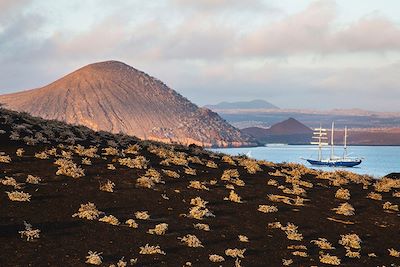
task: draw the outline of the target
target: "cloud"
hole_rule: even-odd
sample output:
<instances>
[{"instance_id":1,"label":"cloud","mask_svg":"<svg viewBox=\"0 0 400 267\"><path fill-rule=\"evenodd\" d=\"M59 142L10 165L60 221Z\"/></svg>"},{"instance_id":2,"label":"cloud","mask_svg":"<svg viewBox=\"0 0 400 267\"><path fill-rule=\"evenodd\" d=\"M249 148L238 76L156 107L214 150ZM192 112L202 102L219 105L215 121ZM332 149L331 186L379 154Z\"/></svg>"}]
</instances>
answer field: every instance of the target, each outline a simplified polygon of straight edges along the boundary
<instances>
[{"instance_id":1,"label":"cloud","mask_svg":"<svg viewBox=\"0 0 400 267\"><path fill-rule=\"evenodd\" d=\"M70 15L79 4L75 2L54 12L68 15L60 17L71 20L64 24L62 20L54 24L55 17L48 16L48 10L35 7L35 0L0 1L0 7L8 12L0 12L0 92L44 85L77 68L93 62L114 59L123 61L160 79L197 103L203 104L227 100L266 98L283 107L298 106L312 106L329 93L333 105L348 106L352 103L370 108L377 96L387 99L388 103L397 95L398 72L392 58L388 59L385 54L398 56L400 52L400 26L378 13L355 19L344 26L339 19L339 11L335 1L314 1L305 9L288 14L264 1L258 0L243 1L235 0L196 1L192 0L168 0L157 2L131 2L121 1L111 7L107 1L96 7L102 10L101 16L90 18L95 12L91 10L81 11L79 17L90 17L81 28ZM346 64L351 61L357 61L357 57L364 60L351 68ZM306 57L313 57L325 64L311 63ZM353 97L345 98L347 92Z\"/></svg>"}]
</instances>

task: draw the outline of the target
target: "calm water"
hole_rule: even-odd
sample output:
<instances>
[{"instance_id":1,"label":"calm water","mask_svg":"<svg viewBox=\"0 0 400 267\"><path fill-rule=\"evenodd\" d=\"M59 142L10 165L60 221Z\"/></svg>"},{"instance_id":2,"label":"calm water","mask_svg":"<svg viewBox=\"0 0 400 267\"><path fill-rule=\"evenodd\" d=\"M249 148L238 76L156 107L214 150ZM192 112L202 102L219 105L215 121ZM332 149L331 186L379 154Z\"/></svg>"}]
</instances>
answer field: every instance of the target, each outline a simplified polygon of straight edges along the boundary
<instances>
[{"instance_id":1,"label":"calm water","mask_svg":"<svg viewBox=\"0 0 400 267\"><path fill-rule=\"evenodd\" d=\"M363 157L363 161L359 166L345 169L347 170L362 174L368 174L378 177L386 175L393 172L400 172L400 146L348 146L349 156ZM301 157L306 158L310 157L317 158L317 150L315 146L307 145L284 145L280 146L272 146L248 148L236 148L214 149L212 150L232 155L245 154L255 159L266 160L278 163L285 162L292 162L304 164L309 167L327 170L340 169L338 168L323 167L323 168L310 166L306 161L301 159ZM342 155L343 151L343 147L337 147L334 152L338 156ZM323 150L324 156L328 156L330 152L329 147Z\"/></svg>"}]
</instances>

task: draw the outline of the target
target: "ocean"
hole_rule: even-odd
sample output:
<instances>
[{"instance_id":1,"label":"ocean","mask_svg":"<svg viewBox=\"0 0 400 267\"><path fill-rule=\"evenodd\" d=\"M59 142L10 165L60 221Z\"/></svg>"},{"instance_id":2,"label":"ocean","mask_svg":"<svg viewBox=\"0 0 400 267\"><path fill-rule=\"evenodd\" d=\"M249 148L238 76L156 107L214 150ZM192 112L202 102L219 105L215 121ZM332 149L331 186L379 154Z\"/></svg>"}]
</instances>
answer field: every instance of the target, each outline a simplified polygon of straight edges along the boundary
<instances>
[{"instance_id":1,"label":"ocean","mask_svg":"<svg viewBox=\"0 0 400 267\"><path fill-rule=\"evenodd\" d=\"M265 160L277 163L288 162L300 163L312 168L330 171L338 169L342 169L361 174L367 174L379 178L393 172L397 172L400 173L400 146L348 146L348 155L351 157L362 157L363 161L359 166L351 168L314 167L300 158L317 158L317 149L315 146L307 145L270 145L263 147L241 148L225 148L211 149L212 151L225 153L231 155L245 154L253 158L260 160ZM335 155L340 156L343 154L343 147L335 147ZM330 148L326 147L323 151L323 156L328 157L330 153Z\"/></svg>"}]
</instances>

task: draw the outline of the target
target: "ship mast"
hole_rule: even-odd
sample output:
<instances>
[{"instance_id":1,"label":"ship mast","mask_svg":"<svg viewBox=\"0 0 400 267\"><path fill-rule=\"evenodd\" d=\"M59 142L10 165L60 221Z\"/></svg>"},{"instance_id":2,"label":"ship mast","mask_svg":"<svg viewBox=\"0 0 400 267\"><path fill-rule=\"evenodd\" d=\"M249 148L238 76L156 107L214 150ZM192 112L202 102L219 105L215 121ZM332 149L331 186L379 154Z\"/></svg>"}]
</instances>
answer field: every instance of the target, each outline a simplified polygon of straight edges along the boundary
<instances>
[{"instance_id":1,"label":"ship mast","mask_svg":"<svg viewBox=\"0 0 400 267\"><path fill-rule=\"evenodd\" d=\"M311 142L311 144L318 145L318 160L321 161L322 159L322 148L324 145L328 145L328 143L323 141L327 140L327 130L322 128L321 124L319 128L315 128L313 134L312 138L318 140Z\"/></svg>"},{"instance_id":2,"label":"ship mast","mask_svg":"<svg viewBox=\"0 0 400 267\"><path fill-rule=\"evenodd\" d=\"M331 152L330 159L333 159L334 157L334 122L332 122L331 135Z\"/></svg>"},{"instance_id":3,"label":"ship mast","mask_svg":"<svg viewBox=\"0 0 400 267\"><path fill-rule=\"evenodd\" d=\"M347 156L347 126L345 126L344 137L344 153L343 158L346 158Z\"/></svg>"}]
</instances>

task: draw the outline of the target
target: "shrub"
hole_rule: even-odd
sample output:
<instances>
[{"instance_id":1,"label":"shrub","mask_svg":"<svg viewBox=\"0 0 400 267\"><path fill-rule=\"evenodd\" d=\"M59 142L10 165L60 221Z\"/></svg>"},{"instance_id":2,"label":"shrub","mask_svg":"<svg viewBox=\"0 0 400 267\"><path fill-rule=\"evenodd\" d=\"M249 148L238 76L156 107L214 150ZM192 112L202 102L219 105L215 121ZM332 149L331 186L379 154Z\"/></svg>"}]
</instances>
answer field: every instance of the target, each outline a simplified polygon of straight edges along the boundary
<instances>
[{"instance_id":1,"label":"shrub","mask_svg":"<svg viewBox=\"0 0 400 267\"><path fill-rule=\"evenodd\" d=\"M313 240L310 242L316 245L321 249L328 250L335 249L329 241L328 243L328 240L324 238L318 238L318 240Z\"/></svg>"},{"instance_id":2,"label":"shrub","mask_svg":"<svg viewBox=\"0 0 400 267\"><path fill-rule=\"evenodd\" d=\"M374 192L370 192L367 196L367 198L369 198L375 200L380 200L378 201L382 200L382 195L378 193Z\"/></svg>"},{"instance_id":3,"label":"shrub","mask_svg":"<svg viewBox=\"0 0 400 267\"><path fill-rule=\"evenodd\" d=\"M119 220L114 216L112 215L107 215L109 216L105 216L99 219L100 222L104 222L109 224L114 225L116 226L120 224Z\"/></svg>"},{"instance_id":4,"label":"shrub","mask_svg":"<svg viewBox=\"0 0 400 267\"><path fill-rule=\"evenodd\" d=\"M90 251L88 253L88 256L86 256L86 263L89 264L96 265L100 265L102 264L102 260L101 253Z\"/></svg>"},{"instance_id":5,"label":"shrub","mask_svg":"<svg viewBox=\"0 0 400 267\"><path fill-rule=\"evenodd\" d=\"M224 200L228 200L236 203L242 203L241 198L239 195L232 190L231 189L229 196L224 198Z\"/></svg>"},{"instance_id":6,"label":"shrub","mask_svg":"<svg viewBox=\"0 0 400 267\"><path fill-rule=\"evenodd\" d=\"M230 249L226 249L225 252L226 255L231 257L234 258L244 258L244 254L246 250L247 249L240 249L236 248L232 249L228 248Z\"/></svg>"},{"instance_id":7,"label":"shrub","mask_svg":"<svg viewBox=\"0 0 400 267\"><path fill-rule=\"evenodd\" d=\"M22 157L25 151L23 148L19 148L16 150L16 154L18 157Z\"/></svg>"},{"instance_id":8,"label":"shrub","mask_svg":"<svg viewBox=\"0 0 400 267\"><path fill-rule=\"evenodd\" d=\"M82 157L82 162L81 160L82 164L87 165L92 165L92 163L90 159L86 157L84 157L83 159Z\"/></svg>"},{"instance_id":9,"label":"shrub","mask_svg":"<svg viewBox=\"0 0 400 267\"><path fill-rule=\"evenodd\" d=\"M336 198L344 200L349 200L350 198L350 193L348 189L340 188L336 191L335 196Z\"/></svg>"},{"instance_id":10,"label":"shrub","mask_svg":"<svg viewBox=\"0 0 400 267\"><path fill-rule=\"evenodd\" d=\"M323 263L333 265L339 265L341 264L341 260L336 256L332 256L329 254L324 254L322 253L319 257L321 263Z\"/></svg>"},{"instance_id":11,"label":"shrub","mask_svg":"<svg viewBox=\"0 0 400 267\"><path fill-rule=\"evenodd\" d=\"M258 211L265 213L271 213L279 211L277 210L279 209L275 206L265 205L259 205Z\"/></svg>"},{"instance_id":12,"label":"shrub","mask_svg":"<svg viewBox=\"0 0 400 267\"><path fill-rule=\"evenodd\" d=\"M361 244L361 240L360 237L356 234L347 234L345 235L341 235L341 239L339 240L339 244L343 245L345 248L349 248L360 249L361 247L360 242Z\"/></svg>"},{"instance_id":13,"label":"shrub","mask_svg":"<svg viewBox=\"0 0 400 267\"><path fill-rule=\"evenodd\" d=\"M238 235L239 241L242 242L249 242L249 240L247 236L243 235Z\"/></svg>"},{"instance_id":14,"label":"shrub","mask_svg":"<svg viewBox=\"0 0 400 267\"><path fill-rule=\"evenodd\" d=\"M25 228L25 230L19 231L21 238L26 238L27 241L31 241L40 237L40 232L42 232L38 229L33 229L31 224L24 222Z\"/></svg>"},{"instance_id":15,"label":"shrub","mask_svg":"<svg viewBox=\"0 0 400 267\"><path fill-rule=\"evenodd\" d=\"M165 234L168 229L168 224L166 223L160 223L162 224L157 224L154 229L149 229L148 232L150 234L161 235L165 235Z\"/></svg>"},{"instance_id":16,"label":"shrub","mask_svg":"<svg viewBox=\"0 0 400 267\"><path fill-rule=\"evenodd\" d=\"M6 155L2 152L0 154L0 162L3 163L10 163L11 161L11 160L10 156Z\"/></svg>"},{"instance_id":17,"label":"shrub","mask_svg":"<svg viewBox=\"0 0 400 267\"><path fill-rule=\"evenodd\" d=\"M98 188L102 191L107 192L114 192L115 183L111 182L113 181L107 180L107 182L106 183L100 184L100 188Z\"/></svg>"},{"instance_id":18,"label":"shrub","mask_svg":"<svg viewBox=\"0 0 400 267\"><path fill-rule=\"evenodd\" d=\"M147 244L144 247L140 247L140 249L139 253L141 254L145 254L149 255L158 254L166 255L166 253L160 249L160 247L158 245L154 246L149 246L151 245Z\"/></svg>"},{"instance_id":19,"label":"shrub","mask_svg":"<svg viewBox=\"0 0 400 267\"><path fill-rule=\"evenodd\" d=\"M215 254L211 254L210 256L209 254L209 259L210 261L215 263L218 262L224 262L225 260L222 256Z\"/></svg>"},{"instance_id":20,"label":"shrub","mask_svg":"<svg viewBox=\"0 0 400 267\"><path fill-rule=\"evenodd\" d=\"M397 204L393 204L390 202L386 202L383 204L383 208L384 210L399 211L399 206Z\"/></svg>"},{"instance_id":21,"label":"shrub","mask_svg":"<svg viewBox=\"0 0 400 267\"><path fill-rule=\"evenodd\" d=\"M11 192L6 192L8 196L8 198L12 201L25 202L29 202L31 198L31 195L22 191L15 191Z\"/></svg>"},{"instance_id":22,"label":"shrub","mask_svg":"<svg viewBox=\"0 0 400 267\"><path fill-rule=\"evenodd\" d=\"M195 235L187 234L186 236L182 237L183 238L178 237L179 240L184 243L189 247L204 247L201 242Z\"/></svg>"},{"instance_id":23,"label":"shrub","mask_svg":"<svg viewBox=\"0 0 400 267\"><path fill-rule=\"evenodd\" d=\"M5 177L4 179L0 179L0 183L6 186L13 186L15 190L16 189L21 189L21 185L23 185L18 183L17 182L14 178L6 176Z\"/></svg>"},{"instance_id":24,"label":"shrub","mask_svg":"<svg viewBox=\"0 0 400 267\"><path fill-rule=\"evenodd\" d=\"M169 177L174 178L180 178L180 176L177 172L170 170L164 170L163 168L162 172Z\"/></svg>"},{"instance_id":25,"label":"shrub","mask_svg":"<svg viewBox=\"0 0 400 267\"><path fill-rule=\"evenodd\" d=\"M136 212L135 213L135 217L138 219L142 220L146 220L150 219L150 216L147 211L138 211Z\"/></svg>"},{"instance_id":26,"label":"shrub","mask_svg":"<svg viewBox=\"0 0 400 267\"><path fill-rule=\"evenodd\" d=\"M128 227L133 228L138 228L138 225L134 219L130 219L126 220L125 224L129 225L128 226Z\"/></svg>"},{"instance_id":27,"label":"shrub","mask_svg":"<svg viewBox=\"0 0 400 267\"><path fill-rule=\"evenodd\" d=\"M209 188L204 185L205 184L199 181L190 181L188 188L192 188L202 190L209 190Z\"/></svg>"},{"instance_id":28,"label":"shrub","mask_svg":"<svg viewBox=\"0 0 400 267\"><path fill-rule=\"evenodd\" d=\"M95 220L103 213L98 210L97 209L94 203L89 202L86 204L81 204L81 205L77 213L73 214L72 217L76 217L83 218L89 220Z\"/></svg>"},{"instance_id":29,"label":"shrub","mask_svg":"<svg viewBox=\"0 0 400 267\"><path fill-rule=\"evenodd\" d=\"M28 176L26 180L26 183L35 184L39 184L39 183L41 180L41 178L37 176L29 175Z\"/></svg>"},{"instance_id":30,"label":"shrub","mask_svg":"<svg viewBox=\"0 0 400 267\"><path fill-rule=\"evenodd\" d=\"M68 176L74 178L79 178L84 176L84 170L68 159L57 159L55 162L55 164L59 166L58 171L57 169L56 175L63 175Z\"/></svg>"},{"instance_id":31,"label":"shrub","mask_svg":"<svg viewBox=\"0 0 400 267\"><path fill-rule=\"evenodd\" d=\"M396 249L390 248L392 249L388 249L389 253L390 256L399 258L400 256L400 251L394 250Z\"/></svg>"},{"instance_id":32,"label":"shrub","mask_svg":"<svg viewBox=\"0 0 400 267\"><path fill-rule=\"evenodd\" d=\"M332 209L332 210L336 211L337 214L348 216L351 216L355 214L353 206L348 203L343 203L336 208Z\"/></svg>"},{"instance_id":33,"label":"shrub","mask_svg":"<svg viewBox=\"0 0 400 267\"><path fill-rule=\"evenodd\" d=\"M201 220L205 217L211 217L215 216L206 208L198 207L199 206L195 206L191 208L190 208L188 217L196 219Z\"/></svg>"},{"instance_id":34,"label":"shrub","mask_svg":"<svg viewBox=\"0 0 400 267\"><path fill-rule=\"evenodd\" d=\"M193 224L194 228L200 230L206 231L210 231L210 228L208 224L196 223L198 224Z\"/></svg>"}]
</instances>

